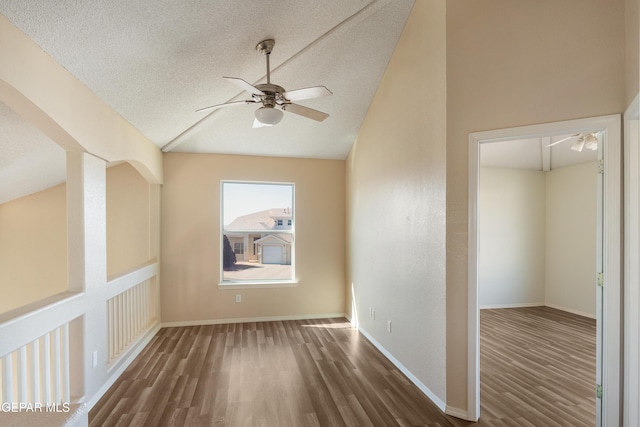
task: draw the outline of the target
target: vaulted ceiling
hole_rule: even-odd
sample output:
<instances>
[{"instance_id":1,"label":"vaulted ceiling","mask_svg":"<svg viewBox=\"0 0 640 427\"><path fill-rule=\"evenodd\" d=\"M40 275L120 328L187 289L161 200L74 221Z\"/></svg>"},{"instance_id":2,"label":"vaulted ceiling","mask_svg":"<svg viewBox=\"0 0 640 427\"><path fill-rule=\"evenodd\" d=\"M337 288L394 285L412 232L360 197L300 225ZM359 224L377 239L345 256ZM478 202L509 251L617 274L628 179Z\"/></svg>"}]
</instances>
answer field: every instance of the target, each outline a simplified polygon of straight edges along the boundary
<instances>
[{"instance_id":1,"label":"vaulted ceiling","mask_svg":"<svg viewBox=\"0 0 640 427\"><path fill-rule=\"evenodd\" d=\"M414 0L260 0L177 1L169 0L56 0L0 0L0 12L81 82L164 151L335 159L346 159L411 10ZM62 149L8 107L0 103L0 203L65 182L65 155ZM297 101L301 105L328 113L329 117L321 123L287 112L281 123L272 127L252 128L256 103L197 113L198 108L252 97L222 76L238 77L252 84L264 83L266 79L265 57L254 48L266 38L275 38L275 46L270 56L272 82L290 90L322 85L330 89L333 96ZM483 164L504 167L520 165L529 168L542 167L543 145L521 143L485 145L482 153ZM553 168L578 158L565 144L551 149ZM580 155L586 160L590 153Z\"/></svg>"},{"instance_id":2,"label":"vaulted ceiling","mask_svg":"<svg viewBox=\"0 0 640 427\"><path fill-rule=\"evenodd\" d=\"M235 0L205 1L141 0L137 1L59 0L0 0L0 12L66 69L154 143L165 151L336 159L344 159L350 150L413 5L414 0L286 0ZM12 191L0 190L0 202L64 181L64 153L44 136L4 105L0 105L0 149L3 154L0 164L0 179L12 182ZM318 122L287 112L281 123L275 127L252 128L255 104L196 113L196 109L210 105L252 98L222 76L238 77L252 84L264 83L266 79L265 57L255 49L257 43L268 38L276 39L271 58L271 82L291 90L323 84L334 94L323 98L303 100L296 103L330 114L324 122Z\"/></svg>"}]
</instances>

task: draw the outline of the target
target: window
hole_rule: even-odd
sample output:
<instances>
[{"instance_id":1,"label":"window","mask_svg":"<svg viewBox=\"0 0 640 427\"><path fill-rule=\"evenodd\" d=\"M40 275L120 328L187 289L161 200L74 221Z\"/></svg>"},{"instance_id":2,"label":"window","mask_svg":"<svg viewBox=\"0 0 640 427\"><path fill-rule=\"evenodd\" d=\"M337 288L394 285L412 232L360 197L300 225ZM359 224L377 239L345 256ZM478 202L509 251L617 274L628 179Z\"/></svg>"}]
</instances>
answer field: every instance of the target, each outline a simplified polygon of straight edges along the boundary
<instances>
[{"instance_id":1,"label":"window","mask_svg":"<svg viewBox=\"0 0 640 427\"><path fill-rule=\"evenodd\" d=\"M222 235L221 284L250 284L294 282L294 226L295 222L294 207L294 185L290 183L273 183L222 181L221 186L221 206L222 214L221 227Z\"/></svg>"}]
</instances>

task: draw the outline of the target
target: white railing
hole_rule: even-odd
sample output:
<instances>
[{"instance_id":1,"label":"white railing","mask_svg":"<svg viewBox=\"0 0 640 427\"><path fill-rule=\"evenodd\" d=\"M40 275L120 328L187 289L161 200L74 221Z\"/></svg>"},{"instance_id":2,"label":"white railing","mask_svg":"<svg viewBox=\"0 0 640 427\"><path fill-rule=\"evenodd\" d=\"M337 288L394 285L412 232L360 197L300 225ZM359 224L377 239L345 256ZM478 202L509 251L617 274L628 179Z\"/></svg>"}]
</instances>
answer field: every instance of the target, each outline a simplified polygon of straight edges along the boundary
<instances>
[{"instance_id":1,"label":"white railing","mask_svg":"<svg viewBox=\"0 0 640 427\"><path fill-rule=\"evenodd\" d=\"M14 311L3 314L0 318L0 335L2 339L0 343L0 391L2 404L30 404L35 405L70 404L72 395L69 366L70 350L70 323L82 315L83 294L62 293Z\"/></svg>"},{"instance_id":2,"label":"white railing","mask_svg":"<svg viewBox=\"0 0 640 427\"><path fill-rule=\"evenodd\" d=\"M141 334L153 324L157 316L156 309L157 291L156 278L158 267L157 262L153 261L133 271L118 277L108 282L107 316L108 334L108 359L110 364L117 360Z\"/></svg>"},{"instance_id":3,"label":"white railing","mask_svg":"<svg viewBox=\"0 0 640 427\"><path fill-rule=\"evenodd\" d=\"M64 292L0 315L0 402L4 405L37 404L41 405L70 404L83 395L82 389L73 390L77 379L71 378L70 362L77 358L72 352L82 351L83 336L82 319L87 306L85 293ZM135 342L157 323L158 292L157 283L158 265L156 261L151 261L130 272L108 281L105 302L107 306L108 347L109 366L115 367ZM75 386L82 387L81 382Z\"/></svg>"}]
</instances>

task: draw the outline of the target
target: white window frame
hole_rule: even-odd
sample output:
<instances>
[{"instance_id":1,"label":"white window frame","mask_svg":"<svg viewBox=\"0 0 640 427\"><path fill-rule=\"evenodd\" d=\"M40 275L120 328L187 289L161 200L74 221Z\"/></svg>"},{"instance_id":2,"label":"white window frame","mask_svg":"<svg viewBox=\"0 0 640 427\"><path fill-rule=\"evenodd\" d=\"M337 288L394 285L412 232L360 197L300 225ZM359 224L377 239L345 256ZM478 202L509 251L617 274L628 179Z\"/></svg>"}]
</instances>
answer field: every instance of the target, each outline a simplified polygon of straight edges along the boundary
<instances>
[{"instance_id":1,"label":"white window frame","mask_svg":"<svg viewBox=\"0 0 640 427\"><path fill-rule=\"evenodd\" d=\"M219 243L220 253L219 265L220 271L219 288L230 289L293 287L297 286L296 272L295 267L296 263L295 236L295 217L296 213L295 202L295 183L291 182L252 181L234 180L221 180L220 185L220 239ZM225 230L223 222L224 220L224 184L235 184L280 185L291 186L292 190L291 211L291 229L286 229L260 230L261 234L270 234L274 235L291 234L291 278L284 279L230 280L224 280L223 257L224 252L223 248L224 242L223 236L227 233L234 233L254 232L257 230ZM254 247L255 249L255 242L251 242Z\"/></svg>"}]
</instances>

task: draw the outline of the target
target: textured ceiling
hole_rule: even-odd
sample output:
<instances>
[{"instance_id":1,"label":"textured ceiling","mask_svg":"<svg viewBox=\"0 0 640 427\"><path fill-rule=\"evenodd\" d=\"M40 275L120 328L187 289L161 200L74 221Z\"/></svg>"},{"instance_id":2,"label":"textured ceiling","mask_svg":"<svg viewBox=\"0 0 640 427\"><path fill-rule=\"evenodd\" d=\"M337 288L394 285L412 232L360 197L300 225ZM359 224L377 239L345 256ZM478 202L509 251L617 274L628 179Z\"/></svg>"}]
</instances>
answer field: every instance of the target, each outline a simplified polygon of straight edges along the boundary
<instances>
[{"instance_id":1,"label":"textured ceiling","mask_svg":"<svg viewBox=\"0 0 640 427\"><path fill-rule=\"evenodd\" d=\"M408 17L413 0L334 0L319 2L315 0L269 1L236 0L218 1L54 1L47 0L15 1L0 0L0 11L55 59L158 146L163 147L182 134L172 150L345 159ZM323 84L335 94L331 98L303 101L299 103L328 113L332 116L321 124L288 113L281 125L270 129L251 129L254 106L243 106L209 113L194 113L197 108L248 97L222 76L240 77L252 84L262 80L266 73L264 56L255 50L255 45L265 38L275 38L276 45L271 56L272 81L289 90Z\"/></svg>"},{"instance_id":2,"label":"textured ceiling","mask_svg":"<svg viewBox=\"0 0 640 427\"><path fill-rule=\"evenodd\" d=\"M36 128L24 120L5 104L0 103L0 203L42 190L64 182L66 178L66 156L64 150Z\"/></svg>"},{"instance_id":3,"label":"textured ceiling","mask_svg":"<svg viewBox=\"0 0 640 427\"><path fill-rule=\"evenodd\" d=\"M190 0L82 0L0 0L0 12L78 79L164 151L346 159L415 0L260 0L224 0L212 1ZM239 77L252 84L266 82L265 57L255 50L256 43L271 37L277 42L271 56L271 82L290 90L324 84L334 96L298 101L302 105L328 113L331 117L320 123L287 112L279 126L252 129L255 105L246 105L196 114L195 109L232 100L250 99L249 95L221 77L228 76ZM16 134L16 125L6 125L16 117L5 113L0 126L14 126L13 138L9 141L3 136L2 149L11 151L10 144L30 146L31 157L39 157L33 133ZM50 177L33 176L34 181L51 181ZM64 170L64 166L52 164L51 170ZM8 198L0 193L0 201Z\"/></svg>"},{"instance_id":4,"label":"textured ceiling","mask_svg":"<svg viewBox=\"0 0 640 427\"><path fill-rule=\"evenodd\" d=\"M82 0L0 0L0 12L123 117L165 151L340 159L346 158L368 109L415 0L222 0L212 1L190 0ZM65 155L59 147L5 106L0 104L0 203L65 181ZM271 82L290 90L323 84L334 93L329 97L299 101L301 105L326 112L331 117L320 123L287 112L279 126L252 129L255 105L246 105L200 113L196 109L233 100L249 99L249 95L221 77L239 77L252 84L265 83L266 69L264 56L255 50L256 44L267 37L277 40L271 57ZM485 145L482 150L483 164L537 168L541 163L542 144L521 144L515 148L502 143ZM553 168L577 158L565 156L569 143L552 148Z\"/></svg>"}]
</instances>

